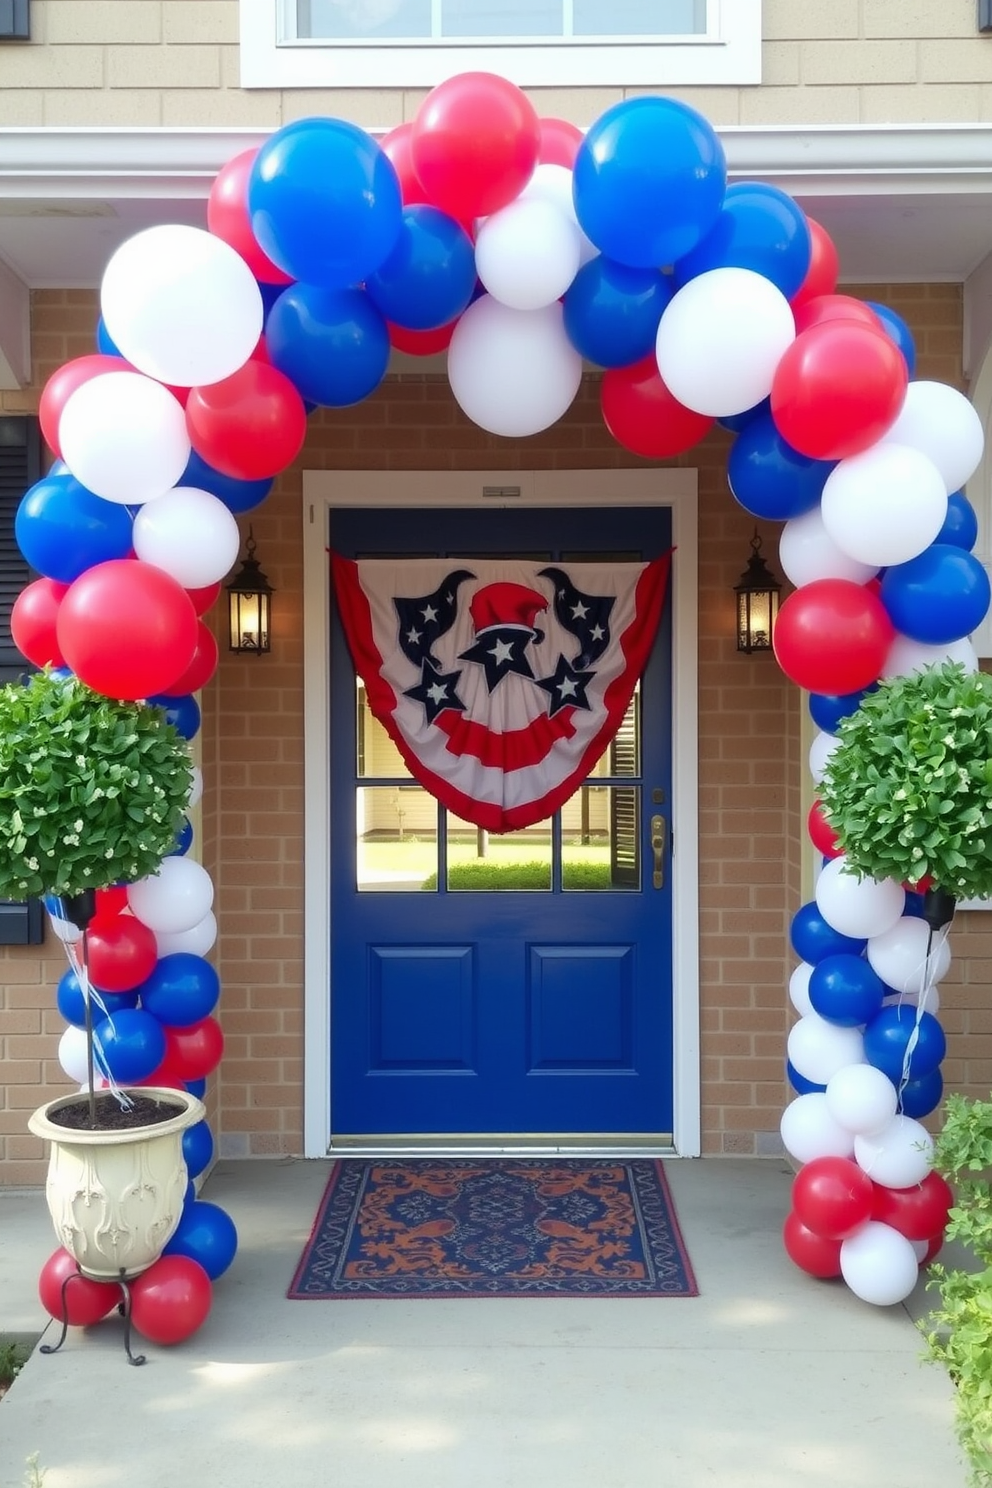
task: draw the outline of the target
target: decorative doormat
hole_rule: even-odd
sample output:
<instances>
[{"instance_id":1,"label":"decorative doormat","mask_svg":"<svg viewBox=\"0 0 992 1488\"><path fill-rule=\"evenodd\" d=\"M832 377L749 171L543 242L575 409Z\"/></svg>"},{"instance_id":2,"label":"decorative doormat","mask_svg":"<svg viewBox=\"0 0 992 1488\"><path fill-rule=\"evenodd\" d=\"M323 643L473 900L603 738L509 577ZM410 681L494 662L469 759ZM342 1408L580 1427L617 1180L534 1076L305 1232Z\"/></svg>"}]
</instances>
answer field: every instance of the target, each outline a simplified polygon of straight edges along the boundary
<instances>
[{"instance_id":1,"label":"decorative doormat","mask_svg":"<svg viewBox=\"0 0 992 1488\"><path fill-rule=\"evenodd\" d=\"M287 1295L292 1299L551 1296L566 1297L681 1297L698 1295L661 1162L649 1159L623 1160L485 1158L481 1159L343 1160L335 1164L308 1242Z\"/></svg>"}]
</instances>

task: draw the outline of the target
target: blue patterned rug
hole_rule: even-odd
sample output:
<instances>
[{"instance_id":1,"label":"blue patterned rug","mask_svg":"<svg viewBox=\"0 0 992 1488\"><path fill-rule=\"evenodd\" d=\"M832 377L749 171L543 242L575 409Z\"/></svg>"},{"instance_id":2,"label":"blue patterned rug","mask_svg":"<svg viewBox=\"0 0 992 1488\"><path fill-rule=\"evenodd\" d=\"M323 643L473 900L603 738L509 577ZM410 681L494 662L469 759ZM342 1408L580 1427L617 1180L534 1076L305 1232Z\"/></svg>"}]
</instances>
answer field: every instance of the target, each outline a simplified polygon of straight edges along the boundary
<instances>
[{"instance_id":1,"label":"blue patterned rug","mask_svg":"<svg viewBox=\"0 0 992 1488\"><path fill-rule=\"evenodd\" d=\"M696 1285L677 1222L662 1163L651 1159L480 1159L342 1160L335 1164L310 1237L288 1292L291 1299L540 1296L681 1297L698 1295Z\"/></svg>"}]
</instances>

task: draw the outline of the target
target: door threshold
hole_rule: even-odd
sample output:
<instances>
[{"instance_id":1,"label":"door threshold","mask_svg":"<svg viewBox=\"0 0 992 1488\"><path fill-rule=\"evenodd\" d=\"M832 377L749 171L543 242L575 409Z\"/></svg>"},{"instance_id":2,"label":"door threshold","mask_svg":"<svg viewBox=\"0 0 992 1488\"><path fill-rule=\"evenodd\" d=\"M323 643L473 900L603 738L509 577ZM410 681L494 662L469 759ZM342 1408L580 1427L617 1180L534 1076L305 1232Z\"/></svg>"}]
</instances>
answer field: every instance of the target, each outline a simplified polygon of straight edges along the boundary
<instances>
[{"instance_id":1,"label":"door threshold","mask_svg":"<svg viewBox=\"0 0 992 1488\"><path fill-rule=\"evenodd\" d=\"M328 1156L381 1157L464 1157L497 1156L542 1157L564 1155L578 1157L670 1157L677 1156L670 1133L587 1133L571 1135L530 1133L460 1134L428 1134L411 1135L397 1134L362 1134L331 1137L328 1146Z\"/></svg>"}]
</instances>

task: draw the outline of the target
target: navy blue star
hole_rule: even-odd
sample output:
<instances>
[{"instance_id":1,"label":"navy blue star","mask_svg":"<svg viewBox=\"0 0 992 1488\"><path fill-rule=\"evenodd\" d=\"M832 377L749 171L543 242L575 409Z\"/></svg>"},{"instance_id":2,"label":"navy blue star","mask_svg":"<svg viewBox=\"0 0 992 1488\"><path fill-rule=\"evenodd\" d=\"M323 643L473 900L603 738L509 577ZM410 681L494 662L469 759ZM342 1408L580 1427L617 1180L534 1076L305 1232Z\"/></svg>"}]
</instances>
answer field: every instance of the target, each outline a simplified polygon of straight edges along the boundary
<instances>
[{"instance_id":1,"label":"navy blue star","mask_svg":"<svg viewBox=\"0 0 992 1488\"><path fill-rule=\"evenodd\" d=\"M551 676L537 680L537 685L548 693L550 700L549 713L551 717L566 707L574 707L588 711L591 707L586 694L586 689L595 675L594 671L576 669L563 655L559 655L555 673Z\"/></svg>"},{"instance_id":2,"label":"navy blue star","mask_svg":"<svg viewBox=\"0 0 992 1488\"><path fill-rule=\"evenodd\" d=\"M524 652L534 637L534 631L516 626L496 627L487 628L478 636L473 646L459 655L459 659L475 662L484 667L488 689L491 694L507 674L514 673L533 679L533 672Z\"/></svg>"},{"instance_id":3,"label":"navy blue star","mask_svg":"<svg viewBox=\"0 0 992 1488\"><path fill-rule=\"evenodd\" d=\"M579 590L565 571L555 566L541 569L540 576L550 577L555 585L554 608L559 624L578 639L581 650L575 661L579 667L593 664L605 653L610 643L610 616L616 601L614 596L590 595Z\"/></svg>"},{"instance_id":4,"label":"navy blue star","mask_svg":"<svg viewBox=\"0 0 992 1488\"><path fill-rule=\"evenodd\" d=\"M456 687L461 675L461 671L445 674L434 670L426 660L422 666L421 683L404 691L404 695L423 704L428 724L432 724L444 710L464 711L465 705L457 696Z\"/></svg>"},{"instance_id":5,"label":"navy blue star","mask_svg":"<svg viewBox=\"0 0 992 1488\"><path fill-rule=\"evenodd\" d=\"M398 597L393 600L398 620L398 641L404 655L415 665L419 666L427 659L437 666L432 649L437 640L453 626L457 612L457 592L461 582L474 576L469 571L459 569L447 575L434 593L421 597Z\"/></svg>"}]
</instances>

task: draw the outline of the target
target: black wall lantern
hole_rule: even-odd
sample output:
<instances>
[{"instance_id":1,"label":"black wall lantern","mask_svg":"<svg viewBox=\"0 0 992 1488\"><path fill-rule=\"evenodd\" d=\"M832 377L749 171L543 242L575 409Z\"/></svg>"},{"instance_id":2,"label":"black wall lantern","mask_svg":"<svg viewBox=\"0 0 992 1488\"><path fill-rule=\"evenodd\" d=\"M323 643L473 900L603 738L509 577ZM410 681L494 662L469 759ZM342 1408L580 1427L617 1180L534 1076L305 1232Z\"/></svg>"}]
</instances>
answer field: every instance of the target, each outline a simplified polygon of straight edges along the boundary
<instances>
[{"instance_id":1,"label":"black wall lantern","mask_svg":"<svg viewBox=\"0 0 992 1488\"><path fill-rule=\"evenodd\" d=\"M260 655L269 652L271 631L270 619L272 588L254 556L256 547L250 526L245 557L238 572L227 586L229 601L229 649L235 653Z\"/></svg>"},{"instance_id":2,"label":"black wall lantern","mask_svg":"<svg viewBox=\"0 0 992 1488\"><path fill-rule=\"evenodd\" d=\"M737 651L747 653L771 649L774 625L777 618L781 586L760 554L761 541L756 529L750 544L752 551L747 567L735 589L737 600Z\"/></svg>"}]
</instances>

